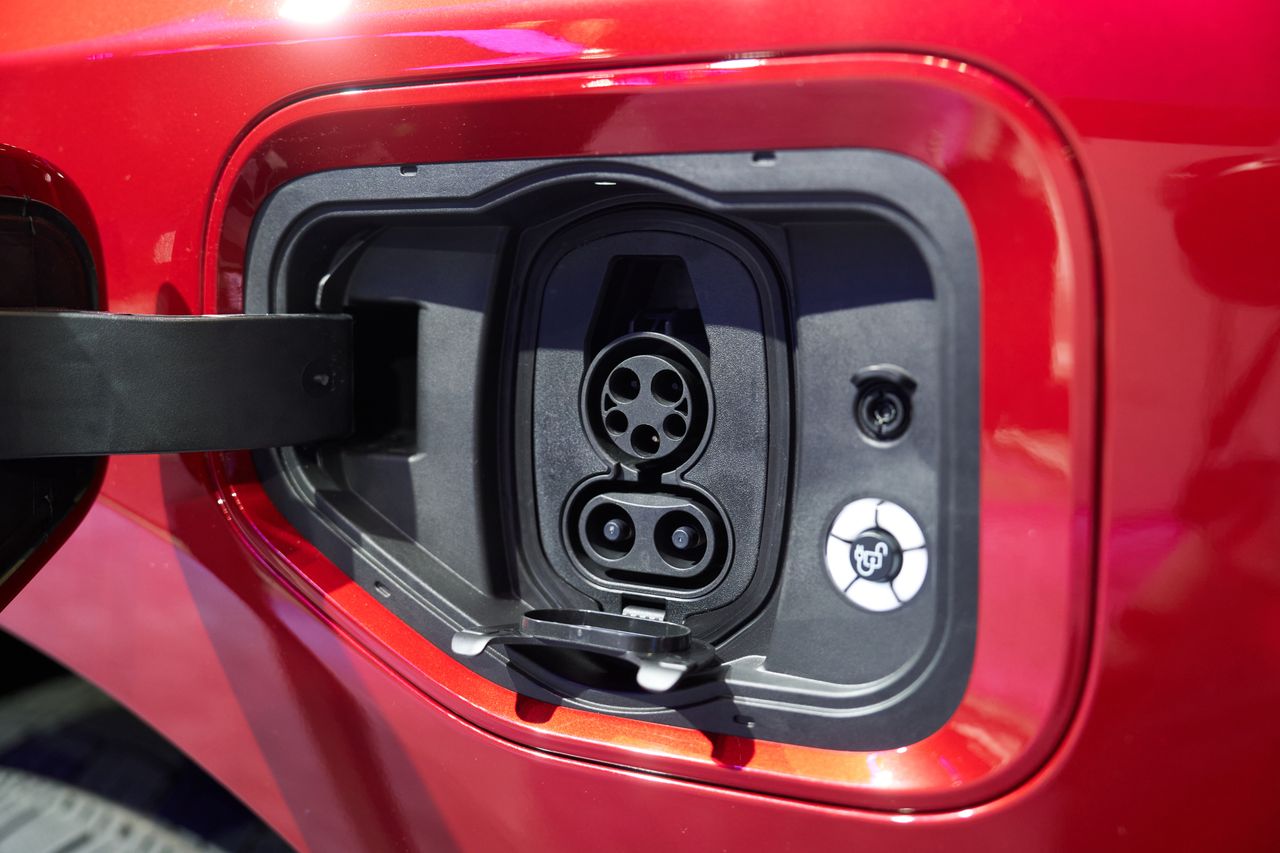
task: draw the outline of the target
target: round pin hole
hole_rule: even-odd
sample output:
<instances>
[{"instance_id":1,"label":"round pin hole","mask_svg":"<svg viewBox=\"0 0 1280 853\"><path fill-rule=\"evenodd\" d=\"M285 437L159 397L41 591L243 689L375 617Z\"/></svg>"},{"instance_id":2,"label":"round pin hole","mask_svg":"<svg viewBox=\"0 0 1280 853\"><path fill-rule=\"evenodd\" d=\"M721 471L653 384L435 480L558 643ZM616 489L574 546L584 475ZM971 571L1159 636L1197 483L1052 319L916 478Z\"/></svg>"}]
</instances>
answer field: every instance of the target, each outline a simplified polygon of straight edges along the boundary
<instances>
[{"instance_id":1,"label":"round pin hole","mask_svg":"<svg viewBox=\"0 0 1280 853\"><path fill-rule=\"evenodd\" d=\"M708 547L708 532L701 521L691 513L681 510L673 510L660 518L654 529L654 545L666 563L677 569L691 569L702 561Z\"/></svg>"},{"instance_id":2,"label":"round pin hole","mask_svg":"<svg viewBox=\"0 0 1280 853\"><path fill-rule=\"evenodd\" d=\"M608 380L608 388L612 395L619 400L626 401L634 400L640 392L641 384L637 374L629 368L621 366L614 369Z\"/></svg>"},{"instance_id":3,"label":"round pin hole","mask_svg":"<svg viewBox=\"0 0 1280 853\"><path fill-rule=\"evenodd\" d=\"M676 371L669 369L662 369L655 374L651 382L651 390L655 398L663 404L674 406L684 397L684 382Z\"/></svg>"},{"instance_id":4,"label":"round pin hole","mask_svg":"<svg viewBox=\"0 0 1280 853\"><path fill-rule=\"evenodd\" d=\"M677 440L683 437L687 431L687 424L684 418L678 414L671 414L666 417L663 422L663 429L668 437Z\"/></svg>"},{"instance_id":5,"label":"round pin hole","mask_svg":"<svg viewBox=\"0 0 1280 853\"><path fill-rule=\"evenodd\" d=\"M656 430L648 424L642 424L634 429L631 434L631 443L633 451L640 457L649 457L655 455L661 449L661 438Z\"/></svg>"},{"instance_id":6,"label":"round pin hole","mask_svg":"<svg viewBox=\"0 0 1280 853\"><path fill-rule=\"evenodd\" d=\"M634 526L630 517L621 507L610 503L603 503L592 509L587 516L584 527L584 531L589 549L595 552L594 556L607 560L617 560L627 555L632 549L634 542Z\"/></svg>"},{"instance_id":7,"label":"round pin hole","mask_svg":"<svg viewBox=\"0 0 1280 853\"><path fill-rule=\"evenodd\" d=\"M626 415L620 409L613 409L606 414L604 420L607 430L614 435L621 435L625 433L629 425Z\"/></svg>"}]
</instances>

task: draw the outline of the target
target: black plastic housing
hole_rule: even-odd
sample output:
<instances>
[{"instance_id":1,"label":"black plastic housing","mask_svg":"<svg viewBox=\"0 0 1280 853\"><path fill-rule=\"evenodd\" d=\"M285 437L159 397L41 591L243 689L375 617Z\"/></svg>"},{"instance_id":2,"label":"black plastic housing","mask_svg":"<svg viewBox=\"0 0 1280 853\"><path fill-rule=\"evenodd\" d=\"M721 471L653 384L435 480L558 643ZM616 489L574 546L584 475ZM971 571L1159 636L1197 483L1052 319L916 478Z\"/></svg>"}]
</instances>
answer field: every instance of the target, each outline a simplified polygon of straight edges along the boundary
<instances>
[{"instance_id":1,"label":"black plastic housing","mask_svg":"<svg viewBox=\"0 0 1280 853\"><path fill-rule=\"evenodd\" d=\"M99 307L99 282L89 245L73 224L55 209L27 198L0 197L0 311L19 309L56 309L91 310ZM106 469L106 457L45 458L0 460L0 607L13 599L33 574L33 555L38 561L40 545L58 534L59 526L74 526L77 507L91 499Z\"/></svg>"},{"instance_id":2,"label":"black plastic housing","mask_svg":"<svg viewBox=\"0 0 1280 853\"><path fill-rule=\"evenodd\" d=\"M658 695L639 690L617 661L579 650L521 645L491 647L464 662L489 679L543 700L711 731L833 748L884 749L914 742L936 730L956 708L968 681L976 622L980 316L974 239L962 204L944 179L916 161L872 150L821 150L429 165L346 170L304 177L276 191L260 211L250 243L245 290L247 312L349 311L356 319L357 439L258 454L267 490L291 522L357 581L438 646L460 629L517 623L529 609L595 610L685 625L720 661ZM918 595L896 611L875 614L851 605L829 581L823 563L828 527L843 504L870 495L907 507L927 535L931 569ZM631 420L654 426L661 393L628 416L628 430L610 430L605 418L627 400L605 394L616 367L637 355L666 361L632 363L636 373L669 369L678 377L684 434L636 445ZM885 364L911 377L909 425L888 441L857 426L858 378ZM606 504L626 511L629 558L613 557L591 514ZM682 562L659 548L681 525L696 558Z\"/></svg>"},{"instance_id":3,"label":"black plastic housing","mask_svg":"<svg viewBox=\"0 0 1280 853\"><path fill-rule=\"evenodd\" d=\"M614 613L639 597L677 623L691 622L712 638L740 623L759 603L772 581L776 559L759 557L768 498L781 489L785 476L781 462L789 431L780 291L768 260L746 236L701 213L638 198L634 202L550 220L528 233L517 256L516 279L526 281L521 357L515 376L517 452L514 483L519 502L537 506L537 528L522 528L525 557L536 576L558 577ZM653 573L596 572L575 553L572 538L557 533L578 528L579 495L614 490L676 494L704 509L718 546L707 554L712 563L693 578L672 578ZM653 379L668 371L682 376L680 394L668 409L674 415L687 414L687 429L678 442L664 441L657 455L641 456L597 429L592 410L614 371L643 357L663 361ZM679 282L656 265L647 277L638 276L637 258L679 260ZM653 397L648 409L664 410L661 395L641 386L635 403ZM526 433L532 442L528 455L518 452Z\"/></svg>"}]
</instances>

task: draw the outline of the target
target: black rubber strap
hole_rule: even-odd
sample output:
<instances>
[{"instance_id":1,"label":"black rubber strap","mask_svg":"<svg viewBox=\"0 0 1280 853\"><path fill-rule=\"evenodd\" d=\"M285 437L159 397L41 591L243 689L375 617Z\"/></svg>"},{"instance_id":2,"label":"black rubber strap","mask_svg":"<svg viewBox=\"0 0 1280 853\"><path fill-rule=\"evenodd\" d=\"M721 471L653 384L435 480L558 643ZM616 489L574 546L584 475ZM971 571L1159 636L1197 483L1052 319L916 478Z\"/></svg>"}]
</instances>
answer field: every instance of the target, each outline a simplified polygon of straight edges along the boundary
<instances>
[{"instance_id":1,"label":"black rubber strap","mask_svg":"<svg viewBox=\"0 0 1280 853\"><path fill-rule=\"evenodd\" d=\"M201 316L140 316L96 312L0 311L0 459L58 456L243 449L292 445L345 435L352 427L351 318L345 315Z\"/></svg>"}]
</instances>

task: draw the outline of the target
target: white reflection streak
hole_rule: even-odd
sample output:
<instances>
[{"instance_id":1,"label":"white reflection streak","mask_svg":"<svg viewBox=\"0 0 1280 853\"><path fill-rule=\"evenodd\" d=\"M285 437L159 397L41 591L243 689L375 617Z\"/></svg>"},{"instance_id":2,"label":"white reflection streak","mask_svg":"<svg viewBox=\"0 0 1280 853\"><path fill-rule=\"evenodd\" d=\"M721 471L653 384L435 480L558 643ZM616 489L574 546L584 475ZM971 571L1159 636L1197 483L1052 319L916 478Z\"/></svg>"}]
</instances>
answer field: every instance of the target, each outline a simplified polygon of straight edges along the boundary
<instances>
[{"instance_id":1,"label":"white reflection streak","mask_svg":"<svg viewBox=\"0 0 1280 853\"><path fill-rule=\"evenodd\" d=\"M280 5L278 13L281 18L299 23L312 24L326 23L334 20L340 16L349 8L351 0L286 0Z\"/></svg>"}]
</instances>

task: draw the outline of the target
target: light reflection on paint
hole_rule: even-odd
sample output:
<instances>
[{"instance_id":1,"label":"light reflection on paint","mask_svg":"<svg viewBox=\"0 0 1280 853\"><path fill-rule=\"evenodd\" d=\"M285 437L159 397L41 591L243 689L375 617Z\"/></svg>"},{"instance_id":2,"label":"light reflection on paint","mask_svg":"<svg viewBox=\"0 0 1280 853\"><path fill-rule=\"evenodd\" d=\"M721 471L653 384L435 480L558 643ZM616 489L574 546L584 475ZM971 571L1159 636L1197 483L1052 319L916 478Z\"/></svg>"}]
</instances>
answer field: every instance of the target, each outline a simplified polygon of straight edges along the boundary
<instances>
[{"instance_id":1,"label":"light reflection on paint","mask_svg":"<svg viewBox=\"0 0 1280 853\"><path fill-rule=\"evenodd\" d=\"M279 16L284 19L299 23L310 24L317 24L330 22L340 17L350 7L350 0L284 0L278 11Z\"/></svg>"},{"instance_id":2,"label":"light reflection on paint","mask_svg":"<svg viewBox=\"0 0 1280 853\"><path fill-rule=\"evenodd\" d=\"M364 40L369 38L386 39L459 39L484 50L519 58L555 58L582 55L587 51L582 45L541 31L521 28L469 29L388 32L377 34L348 34L316 35L295 39L230 42L202 42L179 47L134 51L130 55L142 57L237 49ZM200 21L155 28L143 34L133 34L133 38L163 36L186 37L208 30L208 22ZM456 64L484 64L487 60ZM286 0L286 5L290 2L303 2L303 0ZM433 65L422 68L446 67ZM339 0L324 0L331 3Z\"/></svg>"},{"instance_id":3,"label":"light reflection on paint","mask_svg":"<svg viewBox=\"0 0 1280 853\"><path fill-rule=\"evenodd\" d=\"M636 74L635 75L602 77L594 78L585 82L582 87L590 89L629 86L651 86L657 82L653 76ZM677 78L675 74L666 76L673 79L687 79L683 77Z\"/></svg>"},{"instance_id":4,"label":"light reflection on paint","mask_svg":"<svg viewBox=\"0 0 1280 853\"><path fill-rule=\"evenodd\" d=\"M893 771L882 766L879 761L879 753L870 753L866 755L866 762L870 777L870 781L872 785L882 787L889 787L893 786L896 780L895 775Z\"/></svg>"}]
</instances>

